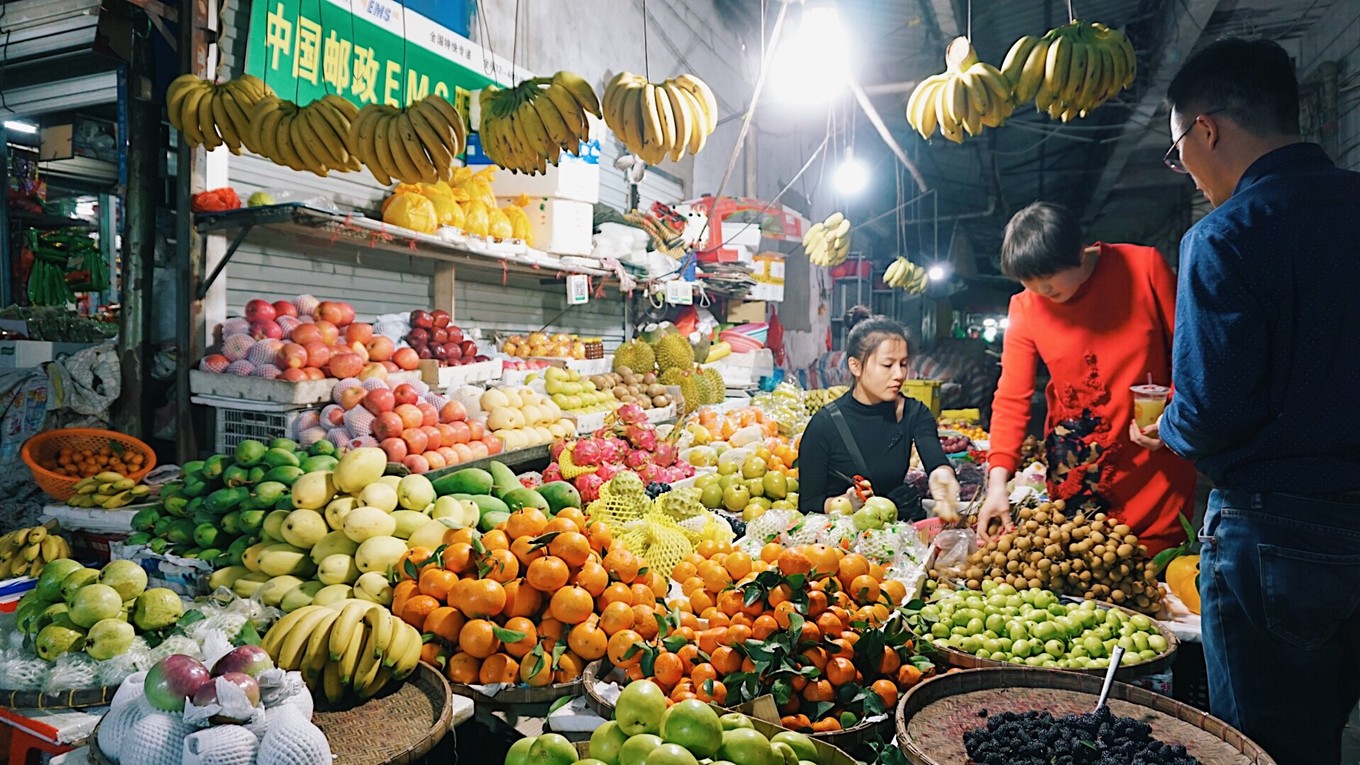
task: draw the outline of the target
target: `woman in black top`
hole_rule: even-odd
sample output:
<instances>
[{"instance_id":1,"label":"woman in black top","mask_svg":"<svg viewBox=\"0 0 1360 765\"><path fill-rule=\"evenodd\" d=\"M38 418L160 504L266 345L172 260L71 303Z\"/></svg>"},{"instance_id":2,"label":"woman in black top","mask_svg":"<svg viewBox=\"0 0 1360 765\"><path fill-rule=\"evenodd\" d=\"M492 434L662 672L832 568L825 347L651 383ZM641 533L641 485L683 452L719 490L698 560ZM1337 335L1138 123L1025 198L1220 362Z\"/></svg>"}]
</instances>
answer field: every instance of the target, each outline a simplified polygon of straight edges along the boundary
<instances>
[{"instance_id":1,"label":"woman in black top","mask_svg":"<svg viewBox=\"0 0 1360 765\"><path fill-rule=\"evenodd\" d=\"M860 475L869 480L875 496L901 498L913 443L929 476L930 491L939 510L956 505L960 486L939 441L936 421L928 407L900 393L909 368L907 330L899 323L883 316L871 316L868 309L857 305L846 318L850 329L846 345L846 358L854 383L847 393L818 412L809 423L799 446L800 489L799 509L804 512L825 512L831 499L841 495L855 496L848 477ZM838 408L863 461L858 463L832 416Z\"/></svg>"}]
</instances>

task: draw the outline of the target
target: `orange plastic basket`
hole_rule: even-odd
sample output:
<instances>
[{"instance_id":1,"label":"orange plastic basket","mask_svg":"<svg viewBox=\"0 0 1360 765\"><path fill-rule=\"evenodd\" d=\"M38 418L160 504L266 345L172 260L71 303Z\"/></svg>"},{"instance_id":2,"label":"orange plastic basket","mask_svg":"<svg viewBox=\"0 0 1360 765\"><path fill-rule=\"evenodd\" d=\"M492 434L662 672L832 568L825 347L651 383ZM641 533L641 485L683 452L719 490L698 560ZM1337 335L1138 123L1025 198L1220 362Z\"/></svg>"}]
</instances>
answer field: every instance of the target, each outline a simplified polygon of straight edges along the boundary
<instances>
[{"instance_id":1,"label":"orange plastic basket","mask_svg":"<svg viewBox=\"0 0 1360 765\"><path fill-rule=\"evenodd\" d=\"M139 482L156 466L156 454L148 445L136 438L116 432L98 429L69 428L45 431L27 439L21 450L21 457L30 469L38 486L52 498L63 501L73 495L75 484L81 479L60 474L43 467L41 463L54 461L63 448L75 450L99 450L110 444L120 444L124 450L139 452L145 457L141 470L124 476Z\"/></svg>"}]
</instances>

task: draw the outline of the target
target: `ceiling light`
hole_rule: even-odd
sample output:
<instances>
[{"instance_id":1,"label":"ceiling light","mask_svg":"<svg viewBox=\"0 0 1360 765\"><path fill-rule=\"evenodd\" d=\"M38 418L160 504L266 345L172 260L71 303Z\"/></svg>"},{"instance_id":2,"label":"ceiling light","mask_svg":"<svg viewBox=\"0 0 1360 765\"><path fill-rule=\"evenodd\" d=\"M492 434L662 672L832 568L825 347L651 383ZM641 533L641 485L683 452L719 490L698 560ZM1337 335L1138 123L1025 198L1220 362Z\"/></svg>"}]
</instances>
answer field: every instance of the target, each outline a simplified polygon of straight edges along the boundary
<instances>
[{"instance_id":1,"label":"ceiling light","mask_svg":"<svg viewBox=\"0 0 1360 765\"><path fill-rule=\"evenodd\" d=\"M867 166L864 162L853 155L853 150L849 150L834 174L835 187L838 192L845 195L856 195L862 191L869 182L869 171Z\"/></svg>"},{"instance_id":2,"label":"ceiling light","mask_svg":"<svg viewBox=\"0 0 1360 765\"><path fill-rule=\"evenodd\" d=\"M993 318L987 318L983 320L983 326L989 328L995 327L997 325L997 321Z\"/></svg>"},{"instance_id":3,"label":"ceiling light","mask_svg":"<svg viewBox=\"0 0 1360 765\"><path fill-rule=\"evenodd\" d=\"M34 134L38 133L39 129L36 125L17 121L7 121L3 123L6 130L24 134Z\"/></svg>"},{"instance_id":4,"label":"ceiling light","mask_svg":"<svg viewBox=\"0 0 1360 765\"><path fill-rule=\"evenodd\" d=\"M1009 317L1004 317L1000 320L999 325L1002 330L1009 328Z\"/></svg>"},{"instance_id":5,"label":"ceiling light","mask_svg":"<svg viewBox=\"0 0 1360 765\"><path fill-rule=\"evenodd\" d=\"M941 281L945 279L947 275L946 269L940 265L933 265L928 269L927 274L930 281Z\"/></svg>"},{"instance_id":6,"label":"ceiling light","mask_svg":"<svg viewBox=\"0 0 1360 765\"><path fill-rule=\"evenodd\" d=\"M838 10L833 4L808 4L804 9L797 29L781 41L770 62L771 91L783 101L823 105L846 91L851 73L849 39Z\"/></svg>"}]
</instances>

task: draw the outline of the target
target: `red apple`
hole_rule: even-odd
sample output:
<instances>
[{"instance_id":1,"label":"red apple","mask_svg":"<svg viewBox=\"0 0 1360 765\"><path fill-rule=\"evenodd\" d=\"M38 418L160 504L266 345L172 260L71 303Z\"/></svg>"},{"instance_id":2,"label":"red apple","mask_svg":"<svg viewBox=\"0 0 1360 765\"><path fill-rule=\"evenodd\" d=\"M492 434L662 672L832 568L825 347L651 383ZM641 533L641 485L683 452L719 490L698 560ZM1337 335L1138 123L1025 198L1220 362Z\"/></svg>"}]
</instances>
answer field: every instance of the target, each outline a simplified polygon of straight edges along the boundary
<instances>
[{"instance_id":1,"label":"red apple","mask_svg":"<svg viewBox=\"0 0 1360 765\"><path fill-rule=\"evenodd\" d=\"M403 404L395 407L394 411L401 419L405 429L418 428L423 425L424 416L420 409L415 405Z\"/></svg>"},{"instance_id":2,"label":"red apple","mask_svg":"<svg viewBox=\"0 0 1360 765\"><path fill-rule=\"evenodd\" d=\"M467 422L459 421L441 427L448 427L452 434L452 438L450 443L463 444L469 443L473 440L471 428Z\"/></svg>"},{"instance_id":3,"label":"red apple","mask_svg":"<svg viewBox=\"0 0 1360 765\"><path fill-rule=\"evenodd\" d=\"M420 454L427 450L428 442L428 438L425 432L419 428L407 428L402 433L402 439L406 442L409 452L415 454Z\"/></svg>"},{"instance_id":4,"label":"red apple","mask_svg":"<svg viewBox=\"0 0 1360 765\"><path fill-rule=\"evenodd\" d=\"M437 451L444 459L447 466L452 466L460 463L461 459L453 448L447 446L443 446Z\"/></svg>"},{"instance_id":5,"label":"red apple","mask_svg":"<svg viewBox=\"0 0 1360 765\"><path fill-rule=\"evenodd\" d=\"M416 404L417 409L422 413L422 425L433 426L439 424L439 415L438 411L432 404L421 402Z\"/></svg>"},{"instance_id":6,"label":"red apple","mask_svg":"<svg viewBox=\"0 0 1360 765\"><path fill-rule=\"evenodd\" d=\"M303 323L294 328L292 335L292 341L304 346L308 346L315 342L326 346L321 330L315 324L309 323Z\"/></svg>"},{"instance_id":7,"label":"red apple","mask_svg":"<svg viewBox=\"0 0 1360 765\"><path fill-rule=\"evenodd\" d=\"M452 321L451 315L446 311L442 309L437 309L431 312L433 324L434 328L444 328L449 327Z\"/></svg>"},{"instance_id":8,"label":"red apple","mask_svg":"<svg viewBox=\"0 0 1360 765\"><path fill-rule=\"evenodd\" d=\"M298 313L294 304L290 301L284 300L273 302L272 306L274 307L276 321L279 317L286 316L297 317Z\"/></svg>"},{"instance_id":9,"label":"red apple","mask_svg":"<svg viewBox=\"0 0 1360 765\"><path fill-rule=\"evenodd\" d=\"M443 362L446 358L446 348L442 345L436 344L429 346L430 351L435 359Z\"/></svg>"},{"instance_id":10,"label":"red apple","mask_svg":"<svg viewBox=\"0 0 1360 765\"><path fill-rule=\"evenodd\" d=\"M250 327L250 334L254 339L259 340L268 338L281 339L283 335L282 329L278 323L270 318L266 320L258 320L252 323Z\"/></svg>"},{"instance_id":11,"label":"red apple","mask_svg":"<svg viewBox=\"0 0 1360 765\"><path fill-rule=\"evenodd\" d=\"M305 344L305 348L307 355L306 366L320 369L326 367L332 355L330 349L319 341L314 341ZM311 325L301 325L304 326L313 326Z\"/></svg>"},{"instance_id":12,"label":"red apple","mask_svg":"<svg viewBox=\"0 0 1360 765\"><path fill-rule=\"evenodd\" d=\"M282 370L292 368L301 368L307 365L308 359L308 352L306 348L295 343L288 342L283 344L276 357L276 365Z\"/></svg>"},{"instance_id":13,"label":"red apple","mask_svg":"<svg viewBox=\"0 0 1360 765\"><path fill-rule=\"evenodd\" d=\"M467 421L470 435L469 441L481 441L485 436L485 426L483 422L479 420L473 419Z\"/></svg>"},{"instance_id":14,"label":"red apple","mask_svg":"<svg viewBox=\"0 0 1360 765\"><path fill-rule=\"evenodd\" d=\"M476 343L470 340L465 340L461 342L462 355L465 356L471 357L477 355L478 349Z\"/></svg>"},{"instance_id":15,"label":"red apple","mask_svg":"<svg viewBox=\"0 0 1360 765\"><path fill-rule=\"evenodd\" d=\"M502 442L497 438L493 436L489 436L476 443L481 443L485 444L489 456L499 454L503 448Z\"/></svg>"},{"instance_id":16,"label":"red apple","mask_svg":"<svg viewBox=\"0 0 1360 765\"><path fill-rule=\"evenodd\" d=\"M368 391L360 386L353 386L342 391L339 398L339 405L346 411L350 410L359 405L367 398Z\"/></svg>"},{"instance_id":17,"label":"red apple","mask_svg":"<svg viewBox=\"0 0 1360 765\"><path fill-rule=\"evenodd\" d=\"M408 343L414 346L428 344L431 334L428 329L418 327L411 330L406 337Z\"/></svg>"},{"instance_id":18,"label":"red apple","mask_svg":"<svg viewBox=\"0 0 1360 765\"><path fill-rule=\"evenodd\" d=\"M335 345L338 340L340 335L338 327L332 322L327 320L317 320L314 325L321 334L320 340L325 344L329 346Z\"/></svg>"},{"instance_id":19,"label":"red apple","mask_svg":"<svg viewBox=\"0 0 1360 765\"><path fill-rule=\"evenodd\" d=\"M351 345L355 343L366 344L374 335L373 326L367 323L355 322L346 326L345 331L345 337L347 342Z\"/></svg>"},{"instance_id":20,"label":"red apple","mask_svg":"<svg viewBox=\"0 0 1360 765\"><path fill-rule=\"evenodd\" d=\"M456 442L456 431L448 424L442 423L434 427L438 430L440 437L440 448L450 446Z\"/></svg>"},{"instance_id":21,"label":"red apple","mask_svg":"<svg viewBox=\"0 0 1360 765\"><path fill-rule=\"evenodd\" d=\"M248 302L245 307L245 317L249 322L253 323L261 321L272 321L276 318L278 314L273 304L263 299L255 299Z\"/></svg>"},{"instance_id":22,"label":"red apple","mask_svg":"<svg viewBox=\"0 0 1360 765\"><path fill-rule=\"evenodd\" d=\"M229 672L242 673L256 679L264 671L275 669L273 662L266 651L258 646L244 645L236 648L219 658L212 668L213 677L224 675Z\"/></svg>"},{"instance_id":23,"label":"red apple","mask_svg":"<svg viewBox=\"0 0 1360 765\"><path fill-rule=\"evenodd\" d=\"M332 354L327 365L327 369L331 376L341 379L348 377L357 377L364 368L364 362L358 355L351 353L343 353L339 354Z\"/></svg>"},{"instance_id":24,"label":"red apple","mask_svg":"<svg viewBox=\"0 0 1360 765\"><path fill-rule=\"evenodd\" d=\"M181 712L187 699L193 695L201 685L211 680L210 670L200 661L184 654L171 654L154 665L147 673L144 686L147 700L151 706L161 711L174 712Z\"/></svg>"},{"instance_id":25,"label":"red apple","mask_svg":"<svg viewBox=\"0 0 1360 765\"><path fill-rule=\"evenodd\" d=\"M484 355L478 354L473 359L474 363L480 363L490 361L489 357Z\"/></svg>"},{"instance_id":26,"label":"red apple","mask_svg":"<svg viewBox=\"0 0 1360 765\"><path fill-rule=\"evenodd\" d=\"M411 454L402 460L402 464L413 473L417 474L421 474L429 471L430 467L428 462L424 457L419 454Z\"/></svg>"},{"instance_id":27,"label":"red apple","mask_svg":"<svg viewBox=\"0 0 1360 765\"><path fill-rule=\"evenodd\" d=\"M418 360L426 360L433 359L433 354L430 348L427 346L422 345L416 350Z\"/></svg>"},{"instance_id":28,"label":"red apple","mask_svg":"<svg viewBox=\"0 0 1360 765\"><path fill-rule=\"evenodd\" d=\"M422 456L426 459L430 470L439 470L444 468L447 464L442 455L437 450L427 450Z\"/></svg>"},{"instance_id":29,"label":"red apple","mask_svg":"<svg viewBox=\"0 0 1360 765\"><path fill-rule=\"evenodd\" d=\"M393 389L396 404L409 404L414 405L420 401L420 395L414 386L409 383L401 383Z\"/></svg>"},{"instance_id":30,"label":"red apple","mask_svg":"<svg viewBox=\"0 0 1360 765\"><path fill-rule=\"evenodd\" d=\"M388 373L386 367L379 363L368 363L363 365L361 370L357 376L360 380L377 379L386 381Z\"/></svg>"},{"instance_id":31,"label":"red apple","mask_svg":"<svg viewBox=\"0 0 1360 765\"><path fill-rule=\"evenodd\" d=\"M323 369L315 367L308 367L304 370L309 380L323 380L327 377L326 373Z\"/></svg>"},{"instance_id":32,"label":"red apple","mask_svg":"<svg viewBox=\"0 0 1360 765\"><path fill-rule=\"evenodd\" d=\"M445 329L435 328L430 333L431 342L434 344L444 344L448 342L448 334Z\"/></svg>"},{"instance_id":33,"label":"red apple","mask_svg":"<svg viewBox=\"0 0 1360 765\"><path fill-rule=\"evenodd\" d=\"M456 342L461 343L464 339L463 330L457 326L450 326L448 329L448 334L450 342Z\"/></svg>"},{"instance_id":34,"label":"red apple","mask_svg":"<svg viewBox=\"0 0 1360 765\"><path fill-rule=\"evenodd\" d=\"M341 315L341 320L336 323L340 326L346 326L355 322L356 314L351 304L344 302L339 302L338 304Z\"/></svg>"},{"instance_id":35,"label":"red apple","mask_svg":"<svg viewBox=\"0 0 1360 765\"><path fill-rule=\"evenodd\" d=\"M382 441L400 438L401 433L406 427L401 417L393 411L386 411L376 416L371 427L373 436Z\"/></svg>"},{"instance_id":36,"label":"red apple","mask_svg":"<svg viewBox=\"0 0 1360 765\"><path fill-rule=\"evenodd\" d=\"M427 425L420 428L425 434L427 438L427 450L437 449L443 444L442 435L437 426L431 426Z\"/></svg>"},{"instance_id":37,"label":"red apple","mask_svg":"<svg viewBox=\"0 0 1360 765\"><path fill-rule=\"evenodd\" d=\"M380 362L391 360L396 349L392 339L382 335L373 335L366 343L366 347L370 360Z\"/></svg>"},{"instance_id":38,"label":"red apple","mask_svg":"<svg viewBox=\"0 0 1360 765\"><path fill-rule=\"evenodd\" d=\"M460 343L448 342L444 344L445 359L456 360L461 358L463 354Z\"/></svg>"},{"instance_id":39,"label":"red apple","mask_svg":"<svg viewBox=\"0 0 1360 765\"><path fill-rule=\"evenodd\" d=\"M371 391L363 400L363 406L369 411L376 415L392 411L395 406L394 396L391 390L383 388L378 388Z\"/></svg>"},{"instance_id":40,"label":"red apple","mask_svg":"<svg viewBox=\"0 0 1360 765\"><path fill-rule=\"evenodd\" d=\"M319 322L323 320L337 326L343 324L344 313L339 302L332 301L322 301L318 305L314 312L314 318Z\"/></svg>"},{"instance_id":41,"label":"red apple","mask_svg":"<svg viewBox=\"0 0 1360 765\"><path fill-rule=\"evenodd\" d=\"M410 348L399 348L394 351L392 360L400 369L409 371L418 368L419 364L420 358L417 352Z\"/></svg>"},{"instance_id":42,"label":"red apple","mask_svg":"<svg viewBox=\"0 0 1360 765\"><path fill-rule=\"evenodd\" d=\"M394 362L390 360L386 360L381 362L380 362L388 372L389 374L396 372L402 371L400 367Z\"/></svg>"},{"instance_id":43,"label":"red apple","mask_svg":"<svg viewBox=\"0 0 1360 765\"><path fill-rule=\"evenodd\" d=\"M400 462L405 459L409 452L406 442L401 437L388 437L381 441L380 446L386 454L389 462Z\"/></svg>"},{"instance_id":44,"label":"red apple","mask_svg":"<svg viewBox=\"0 0 1360 765\"><path fill-rule=\"evenodd\" d=\"M289 368L282 371L277 379L289 382L300 382L308 380L309 376L306 369L300 368Z\"/></svg>"},{"instance_id":45,"label":"red apple","mask_svg":"<svg viewBox=\"0 0 1360 765\"><path fill-rule=\"evenodd\" d=\"M421 309L411 311L410 320L411 327L429 329L433 327L433 317L428 311Z\"/></svg>"},{"instance_id":46,"label":"red apple","mask_svg":"<svg viewBox=\"0 0 1360 765\"><path fill-rule=\"evenodd\" d=\"M440 416L441 422L450 423L467 420L467 412L465 407L460 401L449 401L440 409Z\"/></svg>"}]
</instances>

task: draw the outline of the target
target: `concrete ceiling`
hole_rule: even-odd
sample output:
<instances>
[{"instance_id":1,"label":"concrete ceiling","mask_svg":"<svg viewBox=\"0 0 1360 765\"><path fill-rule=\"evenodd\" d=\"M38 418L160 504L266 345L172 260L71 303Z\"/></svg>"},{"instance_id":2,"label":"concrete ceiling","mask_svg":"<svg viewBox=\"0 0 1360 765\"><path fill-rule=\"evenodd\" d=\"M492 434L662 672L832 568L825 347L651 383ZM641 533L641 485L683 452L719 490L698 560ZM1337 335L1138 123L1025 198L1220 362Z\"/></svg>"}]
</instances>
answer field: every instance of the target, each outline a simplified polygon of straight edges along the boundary
<instances>
[{"instance_id":1,"label":"concrete ceiling","mask_svg":"<svg viewBox=\"0 0 1360 765\"><path fill-rule=\"evenodd\" d=\"M1008 125L956 146L938 137L926 143L907 126L903 113L911 84L943 69L943 46L969 28L968 3L951 0L840 0L841 12L854 32L856 54L861 58L859 78L894 135L938 195L942 254L951 236L966 235L980 274L994 273L1002 227L1016 209L1038 199L1064 203L1080 212L1091 240L1144 242L1174 252L1198 195L1188 179L1168 171L1160 161L1171 141L1161 103L1167 84L1186 57L1198 47L1224 36L1268 36L1286 45L1307 33L1337 0L1073 0L1078 17L1122 28L1133 42L1140 67L1135 85L1086 118L1063 126L1029 109L1018 110ZM998 65L1014 40L1023 34L1040 34L1069 20L1063 0L1009 0L975 4L971 21L973 44L980 57ZM862 203L861 220L892 210L899 197L892 175L897 160L860 115L854 134L856 155L868 158L889 180L877 183ZM873 254L886 258L899 248L891 214L870 230L880 237ZM909 253L934 247L918 232L907 237ZM907 177L904 195L909 198L917 192Z\"/></svg>"}]
</instances>

